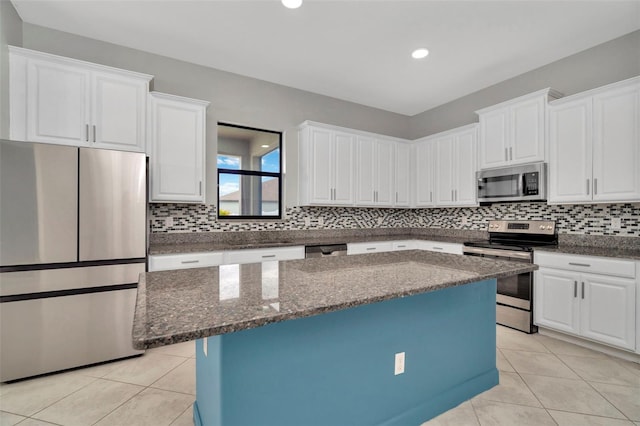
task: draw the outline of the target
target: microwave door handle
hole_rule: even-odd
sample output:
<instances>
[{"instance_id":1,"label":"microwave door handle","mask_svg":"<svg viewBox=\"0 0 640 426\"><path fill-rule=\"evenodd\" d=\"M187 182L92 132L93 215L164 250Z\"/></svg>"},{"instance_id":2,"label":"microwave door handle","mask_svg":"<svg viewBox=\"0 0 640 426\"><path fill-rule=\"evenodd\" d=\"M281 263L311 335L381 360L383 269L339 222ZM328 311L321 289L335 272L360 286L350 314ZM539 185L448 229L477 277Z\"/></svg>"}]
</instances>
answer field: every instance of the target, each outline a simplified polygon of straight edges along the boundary
<instances>
[{"instance_id":1,"label":"microwave door handle","mask_svg":"<svg viewBox=\"0 0 640 426\"><path fill-rule=\"evenodd\" d=\"M525 175L523 174L521 174L519 178L519 185L518 192L519 190L518 196L522 196L526 194L524 194L525 179Z\"/></svg>"}]
</instances>

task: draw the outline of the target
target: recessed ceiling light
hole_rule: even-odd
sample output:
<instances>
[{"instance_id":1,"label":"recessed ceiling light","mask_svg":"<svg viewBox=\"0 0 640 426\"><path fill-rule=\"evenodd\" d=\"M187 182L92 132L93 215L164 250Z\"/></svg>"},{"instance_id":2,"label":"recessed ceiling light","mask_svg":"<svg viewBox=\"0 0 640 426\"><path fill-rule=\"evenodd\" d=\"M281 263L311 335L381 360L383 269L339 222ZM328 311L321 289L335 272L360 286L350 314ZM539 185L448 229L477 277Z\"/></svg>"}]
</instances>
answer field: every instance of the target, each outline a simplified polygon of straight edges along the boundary
<instances>
[{"instance_id":1,"label":"recessed ceiling light","mask_svg":"<svg viewBox=\"0 0 640 426\"><path fill-rule=\"evenodd\" d=\"M415 59L421 59L426 57L429 53L430 52L426 49L424 48L420 48L415 50L412 52L412 57Z\"/></svg>"},{"instance_id":2,"label":"recessed ceiling light","mask_svg":"<svg viewBox=\"0 0 640 426\"><path fill-rule=\"evenodd\" d=\"M270 146L266 144L264 144L260 146L263 148L267 148Z\"/></svg>"},{"instance_id":3,"label":"recessed ceiling light","mask_svg":"<svg viewBox=\"0 0 640 426\"><path fill-rule=\"evenodd\" d=\"M300 7L302 4L302 0L281 0L282 4L286 7L291 9L295 9Z\"/></svg>"}]
</instances>

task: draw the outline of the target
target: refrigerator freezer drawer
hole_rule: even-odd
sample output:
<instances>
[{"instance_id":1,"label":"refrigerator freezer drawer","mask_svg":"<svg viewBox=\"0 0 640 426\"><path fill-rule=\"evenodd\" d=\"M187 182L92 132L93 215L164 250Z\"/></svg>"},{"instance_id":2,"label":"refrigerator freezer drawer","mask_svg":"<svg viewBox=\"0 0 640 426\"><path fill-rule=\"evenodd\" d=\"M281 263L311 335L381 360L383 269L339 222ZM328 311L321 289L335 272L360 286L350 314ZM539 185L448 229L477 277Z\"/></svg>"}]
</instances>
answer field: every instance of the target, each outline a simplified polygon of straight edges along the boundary
<instances>
[{"instance_id":1,"label":"refrigerator freezer drawer","mask_svg":"<svg viewBox=\"0 0 640 426\"><path fill-rule=\"evenodd\" d=\"M139 279L139 274L145 272L145 263L133 263L129 264L106 265L85 267L37 270L14 272L7 272L0 274L0 296L21 295L35 293L60 291L125 284L137 283Z\"/></svg>"},{"instance_id":2,"label":"refrigerator freezer drawer","mask_svg":"<svg viewBox=\"0 0 640 426\"><path fill-rule=\"evenodd\" d=\"M146 158L144 154L138 153L85 148L80 148L79 189L79 261L142 258L146 256Z\"/></svg>"},{"instance_id":3,"label":"refrigerator freezer drawer","mask_svg":"<svg viewBox=\"0 0 640 426\"><path fill-rule=\"evenodd\" d=\"M76 262L77 258L77 226L78 148L54 145L1 141L0 146L0 234L0 266L8 266L47 263Z\"/></svg>"},{"instance_id":4,"label":"refrigerator freezer drawer","mask_svg":"<svg viewBox=\"0 0 640 426\"><path fill-rule=\"evenodd\" d=\"M3 303L0 312L0 381L7 381L129 356L143 353L133 349L131 333L136 293L136 289L123 290Z\"/></svg>"}]
</instances>

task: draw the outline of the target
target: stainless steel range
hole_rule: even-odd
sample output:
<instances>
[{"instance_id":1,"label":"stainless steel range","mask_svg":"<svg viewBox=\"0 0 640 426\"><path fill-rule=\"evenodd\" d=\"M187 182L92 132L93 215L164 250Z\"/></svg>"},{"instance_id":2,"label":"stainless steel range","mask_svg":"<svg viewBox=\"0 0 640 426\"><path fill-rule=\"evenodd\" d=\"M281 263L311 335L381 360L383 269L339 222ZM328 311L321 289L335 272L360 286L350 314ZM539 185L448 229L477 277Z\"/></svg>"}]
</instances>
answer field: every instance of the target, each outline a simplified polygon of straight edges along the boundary
<instances>
[{"instance_id":1,"label":"stainless steel range","mask_svg":"<svg viewBox=\"0 0 640 426\"><path fill-rule=\"evenodd\" d=\"M533 263L533 248L539 246L557 245L557 233L554 221L523 221L517 220L507 221L498 220L490 221L488 226L489 240L464 242L463 253L467 255L478 256L497 259L528 263ZM529 333L537 333L537 328L533 323L533 273L529 272L506 278L497 279L497 292L496 323Z\"/></svg>"}]
</instances>

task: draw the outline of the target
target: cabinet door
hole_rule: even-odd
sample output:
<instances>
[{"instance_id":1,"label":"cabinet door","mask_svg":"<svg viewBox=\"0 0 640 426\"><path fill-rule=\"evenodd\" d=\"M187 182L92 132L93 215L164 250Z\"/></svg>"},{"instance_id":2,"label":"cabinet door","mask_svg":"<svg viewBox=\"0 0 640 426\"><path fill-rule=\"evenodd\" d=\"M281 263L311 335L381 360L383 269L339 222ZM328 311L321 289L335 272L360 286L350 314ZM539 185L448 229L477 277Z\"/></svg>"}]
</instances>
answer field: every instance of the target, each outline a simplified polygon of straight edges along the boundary
<instances>
[{"instance_id":1,"label":"cabinet door","mask_svg":"<svg viewBox=\"0 0 640 426\"><path fill-rule=\"evenodd\" d=\"M410 197L411 189L411 147L409 144L401 143L396 143L395 148L395 199L394 206L405 207L410 206L411 201Z\"/></svg>"},{"instance_id":2,"label":"cabinet door","mask_svg":"<svg viewBox=\"0 0 640 426\"><path fill-rule=\"evenodd\" d=\"M76 145L89 145L89 130L90 76L89 72L73 67L67 66L53 62L30 59L27 65L27 97L26 110L27 122L26 137L27 141Z\"/></svg>"},{"instance_id":3,"label":"cabinet door","mask_svg":"<svg viewBox=\"0 0 640 426\"><path fill-rule=\"evenodd\" d=\"M540 161L544 161L544 140L545 100L539 96L538 98L523 102L513 106L510 109L510 130L509 132L511 145L508 148L508 157L511 164L519 164Z\"/></svg>"},{"instance_id":4,"label":"cabinet door","mask_svg":"<svg viewBox=\"0 0 640 426\"><path fill-rule=\"evenodd\" d=\"M455 178L454 199L455 205L477 205L476 178L476 130L474 129L462 133L456 136L454 162L455 160Z\"/></svg>"},{"instance_id":5,"label":"cabinet door","mask_svg":"<svg viewBox=\"0 0 640 426\"><path fill-rule=\"evenodd\" d=\"M640 200L640 88L637 85L610 91L593 97L594 118L593 151L593 201L607 201Z\"/></svg>"},{"instance_id":6,"label":"cabinet door","mask_svg":"<svg viewBox=\"0 0 640 426\"><path fill-rule=\"evenodd\" d=\"M582 202L591 200L592 129L591 124L592 107L591 98L574 101L555 106L550 106L549 175L549 201L554 203L571 202Z\"/></svg>"},{"instance_id":7,"label":"cabinet door","mask_svg":"<svg viewBox=\"0 0 640 426\"><path fill-rule=\"evenodd\" d=\"M334 166L333 181L334 195L332 204L341 205L352 205L354 202L354 171L354 158L355 136L349 134L336 132L334 138L334 150L335 154L331 162ZM323 167L327 167L327 163L318 165Z\"/></svg>"},{"instance_id":8,"label":"cabinet door","mask_svg":"<svg viewBox=\"0 0 640 426\"><path fill-rule=\"evenodd\" d=\"M394 143L390 141L377 141L375 176L376 174L376 205L381 206L392 206L395 200L394 181Z\"/></svg>"},{"instance_id":9,"label":"cabinet door","mask_svg":"<svg viewBox=\"0 0 640 426\"><path fill-rule=\"evenodd\" d=\"M435 205L434 189L435 163L435 159L434 155L435 149L435 144L431 141L424 141L419 143L415 146L416 194L416 207L430 207Z\"/></svg>"},{"instance_id":10,"label":"cabinet door","mask_svg":"<svg viewBox=\"0 0 640 426\"><path fill-rule=\"evenodd\" d=\"M375 205L376 177L377 179L376 166L376 142L373 138L363 137L357 137L357 158L356 162L357 168L357 180L356 205L364 205L371 206Z\"/></svg>"},{"instance_id":11,"label":"cabinet door","mask_svg":"<svg viewBox=\"0 0 640 426\"><path fill-rule=\"evenodd\" d=\"M534 295L534 321L536 325L545 326L550 328L575 334L579 334L580 308L578 295L579 291L579 274L553 269L541 268L535 272Z\"/></svg>"},{"instance_id":12,"label":"cabinet door","mask_svg":"<svg viewBox=\"0 0 640 426\"><path fill-rule=\"evenodd\" d=\"M333 167L333 160L332 135L330 131L323 129L311 128L309 134L310 139L309 143L310 147L309 152L311 157L309 162L310 170L310 203L327 205L332 203L333 189L332 175Z\"/></svg>"},{"instance_id":13,"label":"cabinet door","mask_svg":"<svg viewBox=\"0 0 640 426\"><path fill-rule=\"evenodd\" d=\"M113 74L95 72L92 79L93 85L93 93L91 129L91 141L96 142L96 147L144 152L145 146L146 99L148 88L146 80Z\"/></svg>"},{"instance_id":14,"label":"cabinet door","mask_svg":"<svg viewBox=\"0 0 640 426\"><path fill-rule=\"evenodd\" d=\"M498 110L492 111L481 115L479 120L480 124L480 168L483 169L501 166L508 164L508 144L507 140L508 136L508 108L503 108Z\"/></svg>"},{"instance_id":15,"label":"cabinet door","mask_svg":"<svg viewBox=\"0 0 640 426\"><path fill-rule=\"evenodd\" d=\"M454 172L454 136L448 136L435 141L436 159L436 205L454 205L454 200L455 179Z\"/></svg>"},{"instance_id":16,"label":"cabinet door","mask_svg":"<svg viewBox=\"0 0 640 426\"><path fill-rule=\"evenodd\" d=\"M200 202L204 202L204 171L205 113L206 107L202 102L192 103L183 100L161 99L151 96L150 100L151 116L151 201Z\"/></svg>"},{"instance_id":17,"label":"cabinet door","mask_svg":"<svg viewBox=\"0 0 640 426\"><path fill-rule=\"evenodd\" d=\"M580 284L582 293L581 316L581 334L586 337L627 349L635 349L635 298L636 284L635 280L591 274L583 274Z\"/></svg>"}]
</instances>

